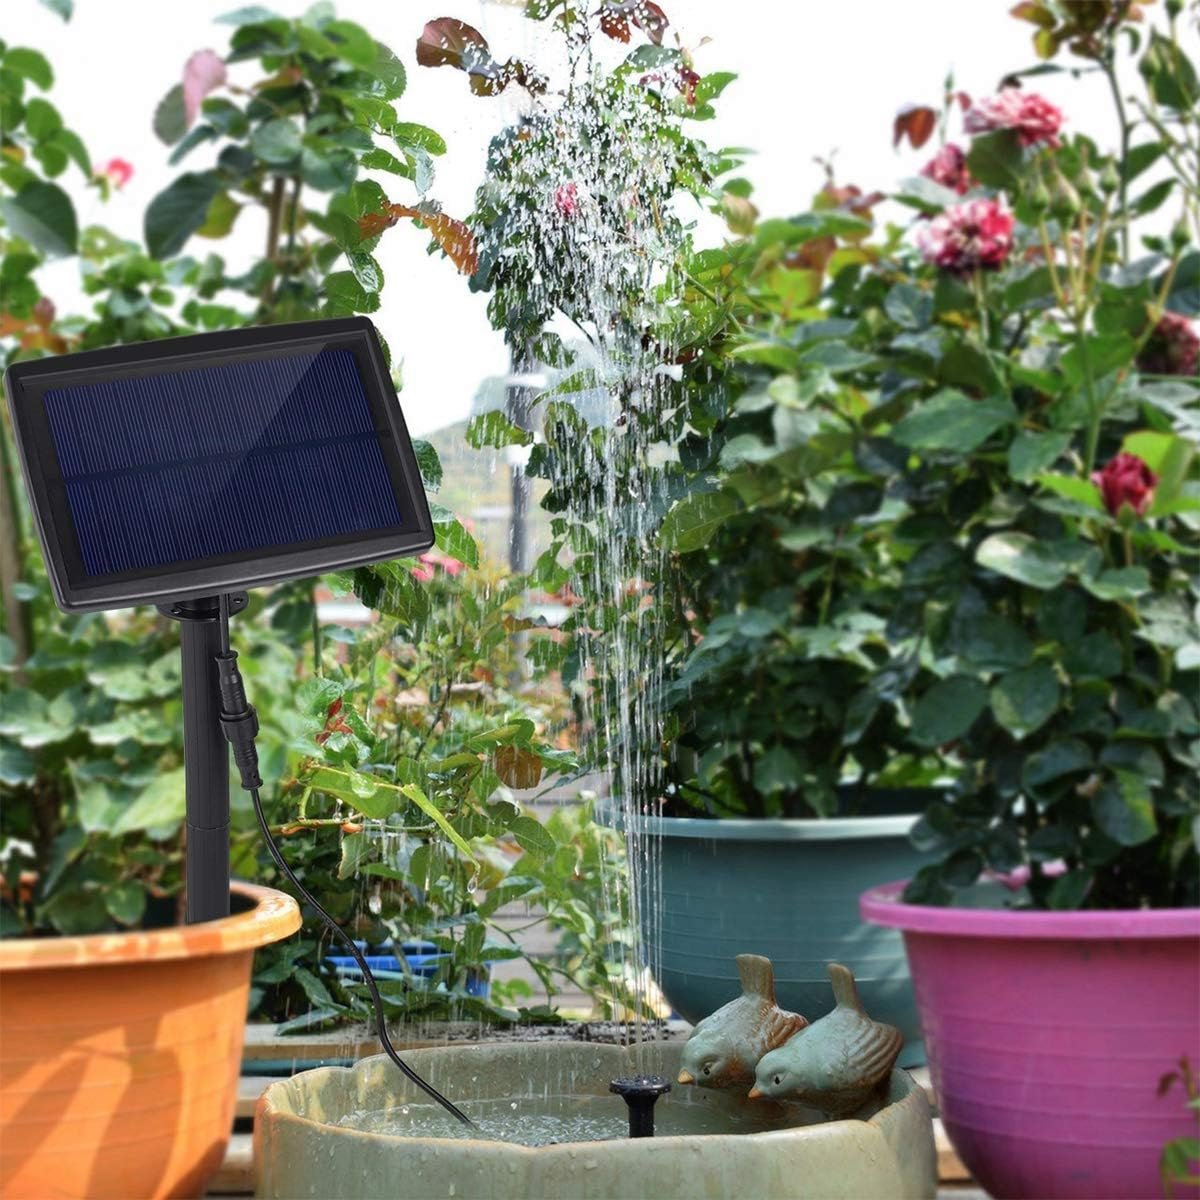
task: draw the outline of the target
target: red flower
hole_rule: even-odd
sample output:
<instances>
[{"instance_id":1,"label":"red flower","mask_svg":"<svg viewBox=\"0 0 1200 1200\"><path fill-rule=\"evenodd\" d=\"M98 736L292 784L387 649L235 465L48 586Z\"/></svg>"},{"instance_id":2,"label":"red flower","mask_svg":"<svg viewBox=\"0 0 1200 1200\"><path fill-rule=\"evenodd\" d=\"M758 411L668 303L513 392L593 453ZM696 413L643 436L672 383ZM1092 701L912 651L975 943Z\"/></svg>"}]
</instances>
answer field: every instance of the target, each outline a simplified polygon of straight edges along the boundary
<instances>
[{"instance_id":1,"label":"red flower","mask_svg":"<svg viewBox=\"0 0 1200 1200\"><path fill-rule=\"evenodd\" d=\"M946 143L931 160L922 167L920 174L943 186L955 191L960 195L964 195L975 183L966 165L965 155L961 148L953 143Z\"/></svg>"},{"instance_id":2,"label":"red flower","mask_svg":"<svg viewBox=\"0 0 1200 1200\"><path fill-rule=\"evenodd\" d=\"M556 187L553 196L554 207L559 216L566 219L574 218L577 214L579 209L579 202L577 185L573 182L567 182Z\"/></svg>"},{"instance_id":3,"label":"red flower","mask_svg":"<svg viewBox=\"0 0 1200 1200\"><path fill-rule=\"evenodd\" d=\"M1093 473L1090 478L1100 491L1105 507L1112 516L1116 517L1125 503L1139 516L1143 516L1153 501L1155 488L1159 478L1141 458L1122 451L1109 461L1102 470Z\"/></svg>"},{"instance_id":4,"label":"red flower","mask_svg":"<svg viewBox=\"0 0 1200 1200\"><path fill-rule=\"evenodd\" d=\"M997 130L1012 130L1016 132L1022 145L1044 144L1051 147L1060 146L1058 134L1063 122L1063 114L1057 107L1040 95L1011 86L1003 88L996 95L974 102L964 116L964 129L969 133L975 134Z\"/></svg>"},{"instance_id":5,"label":"red flower","mask_svg":"<svg viewBox=\"0 0 1200 1200\"><path fill-rule=\"evenodd\" d=\"M113 188L119 190L132 178L134 171L132 164L122 158L116 157L109 160L102 169L102 173L108 180Z\"/></svg>"},{"instance_id":6,"label":"red flower","mask_svg":"<svg viewBox=\"0 0 1200 1200\"><path fill-rule=\"evenodd\" d=\"M950 207L919 229L916 236L919 249L926 260L942 269L957 273L968 273L977 269L996 269L1004 263L1012 249L1014 218L998 200L981 198Z\"/></svg>"},{"instance_id":7,"label":"red flower","mask_svg":"<svg viewBox=\"0 0 1200 1200\"><path fill-rule=\"evenodd\" d=\"M1196 376L1200 367L1200 340L1191 321L1180 313L1164 312L1137 358L1138 368L1147 373L1185 376L1191 378Z\"/></svg>"}]
</instances>

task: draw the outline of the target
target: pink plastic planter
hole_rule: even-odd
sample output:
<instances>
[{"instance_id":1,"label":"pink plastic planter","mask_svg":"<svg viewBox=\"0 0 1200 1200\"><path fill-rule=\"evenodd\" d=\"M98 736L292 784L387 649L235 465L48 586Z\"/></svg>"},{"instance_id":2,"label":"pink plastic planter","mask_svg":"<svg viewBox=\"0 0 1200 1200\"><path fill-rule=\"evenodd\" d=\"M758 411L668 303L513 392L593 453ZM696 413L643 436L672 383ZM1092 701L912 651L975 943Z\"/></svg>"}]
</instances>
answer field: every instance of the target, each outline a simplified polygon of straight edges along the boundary
<instances>
[{"instance_id":1,"label":"pink plastic planter","mask_svg":"<svg viewBox=\"0 0 1200 1200\"><path fill-rule=\"evenodd\" d=\"M1123 1200L1162 1196L1157 1162L1165 1141L1195 1134L1195 1121L1177 1087L1164 1097L1156 1096L1157 1081L1185 1054L1200 1066L1200 909L1054 913L932 907L903 904L903 881L869 890L859 902L866 921L903 930L934 1088L946 1130L962 1161L991 1195L997 1198Z\"/></svg>"}]
</instances>

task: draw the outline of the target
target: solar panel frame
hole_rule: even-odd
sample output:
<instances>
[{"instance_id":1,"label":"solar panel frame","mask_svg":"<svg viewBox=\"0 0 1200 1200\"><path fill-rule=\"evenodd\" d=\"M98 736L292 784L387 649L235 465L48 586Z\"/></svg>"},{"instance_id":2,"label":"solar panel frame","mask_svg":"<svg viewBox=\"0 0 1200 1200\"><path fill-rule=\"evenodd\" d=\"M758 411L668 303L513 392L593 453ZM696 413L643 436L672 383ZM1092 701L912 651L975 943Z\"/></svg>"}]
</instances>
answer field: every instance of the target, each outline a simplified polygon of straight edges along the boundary
<instances>
[{"instance_id":1,"label":"solar panel frame","mask_svg":"<svg viewBox=\"0 0 1200 1200\"><path fill-rule=\"evenodd\" d=\"M420 553L434 544L433 526L416 458L373 324L367 318L353 317L208 333L12 363L3 375L18 452L56 603L70 613L142 604L159 604L299 578ZM47 392L112 379L158 374L342 348L353 352L402 522L396 528L366 535L359 533L101 575L87 574L46 405Z\"/></svg>"}]
</instances>

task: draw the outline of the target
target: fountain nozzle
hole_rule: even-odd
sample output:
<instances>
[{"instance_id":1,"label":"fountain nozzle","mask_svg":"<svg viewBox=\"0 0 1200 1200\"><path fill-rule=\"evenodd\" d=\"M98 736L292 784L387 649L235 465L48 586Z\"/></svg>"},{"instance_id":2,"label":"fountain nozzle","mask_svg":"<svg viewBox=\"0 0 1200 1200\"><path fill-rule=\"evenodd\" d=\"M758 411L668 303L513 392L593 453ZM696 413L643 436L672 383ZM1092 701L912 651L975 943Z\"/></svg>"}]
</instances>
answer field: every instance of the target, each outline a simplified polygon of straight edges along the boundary
<instances>
[{"instance_id":1,"label":"fountain nozzle","mask_svg":"<svg viewBox=\"0 0 1200 1200\"><path fill-rule=\"evenodd\" d=\"M630 1138L654 1137L654 1107L658 1098L671 1090L671 1083L662 1076L639 1075L618 1078L611 1081L609 1091L622 1097L628 1108Z\"/></svg>"}]
</instances>

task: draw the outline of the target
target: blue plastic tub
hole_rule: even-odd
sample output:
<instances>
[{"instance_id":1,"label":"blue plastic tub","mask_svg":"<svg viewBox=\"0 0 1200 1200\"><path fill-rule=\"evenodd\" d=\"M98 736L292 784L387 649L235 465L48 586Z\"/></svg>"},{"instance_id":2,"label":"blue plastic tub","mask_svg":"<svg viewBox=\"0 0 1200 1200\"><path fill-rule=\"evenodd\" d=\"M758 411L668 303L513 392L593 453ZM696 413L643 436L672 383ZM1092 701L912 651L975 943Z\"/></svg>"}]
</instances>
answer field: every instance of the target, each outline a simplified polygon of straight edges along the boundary
<instances>
[{"instance_id":1,"label":"blue plastic tub","mask_svg":"<svg viewBox=\"0 0 1200 1200\"><path fill-rule=\"evenodd\" d=\"M402 942L400 949L405 961L401 962L394 952L394 943L389 941L377 947L369 947L365 941L355 941L362 952L372 973L384 973L401 976L407 971L417 978L430 979L436 976L439 963L450 956L432 943L421 941ZM326 959L336 970L340 978L361 979L361 971L352 955L328 954ZM490 977L486 974L470 973L464 990L471 996L486 999L490 992Z\"/></svg>"}]
</instances>

